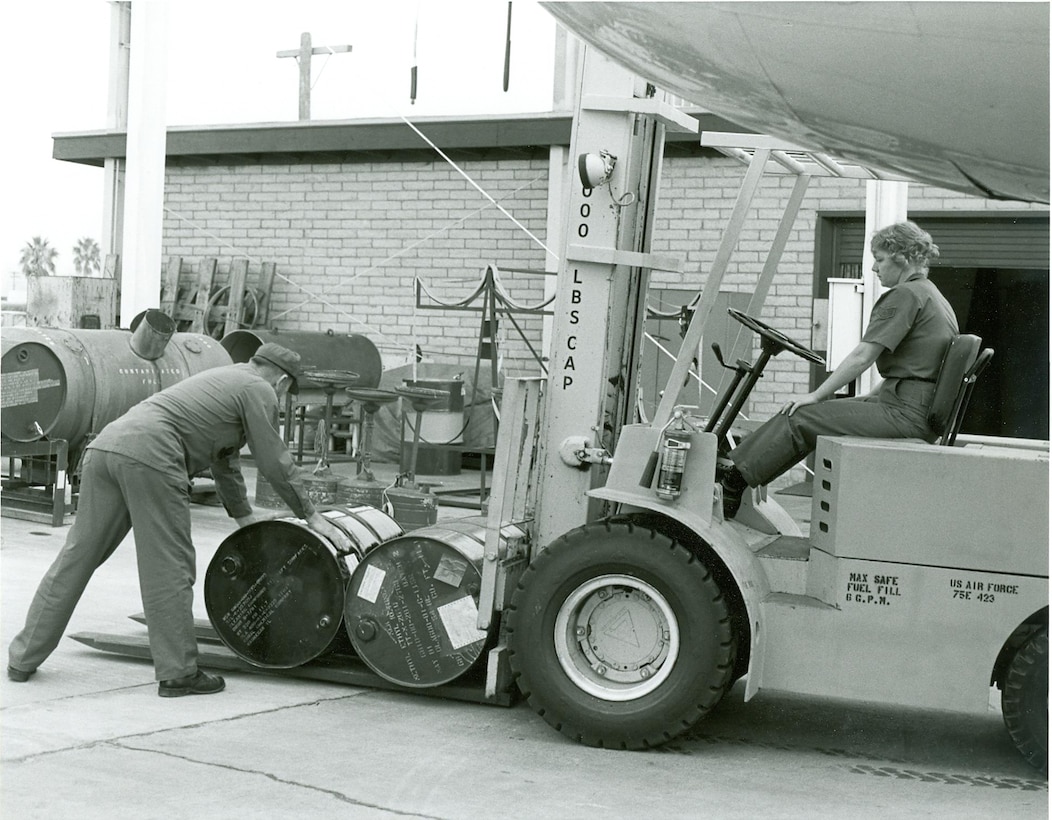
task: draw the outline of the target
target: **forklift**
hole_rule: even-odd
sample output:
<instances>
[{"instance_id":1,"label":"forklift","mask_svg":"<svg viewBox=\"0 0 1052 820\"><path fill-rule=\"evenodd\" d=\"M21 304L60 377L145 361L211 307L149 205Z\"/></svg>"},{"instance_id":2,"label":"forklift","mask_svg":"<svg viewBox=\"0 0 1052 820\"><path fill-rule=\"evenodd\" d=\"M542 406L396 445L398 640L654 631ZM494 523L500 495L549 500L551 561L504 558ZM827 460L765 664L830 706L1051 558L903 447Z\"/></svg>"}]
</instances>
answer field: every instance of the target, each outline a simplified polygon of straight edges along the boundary
<instances>
[{"instance_id":1,"label":"forklift","mask_svg":"<svg viewBox=\"0 0 1052 820\"><path fill-rule=\"evenodd\" d=\"M653 748L683 733L711 712L741 677L746 701L762 690L919 708L987 714L993 685L1001 689L1001 707L1010 737L1027 762L1047 774L1048 582L1048 443L958 436L969 393L991 355L975 336L960 336L947 355L933 408L940 441L821 437L815 454L810 534L806 535L764 487L748 492L735 519L724 519L718 463L737 434L737 417L771 359L783 353L820 363L821 356L758 318L812 168L774 141L752 134L745 179L654 418L638 423L633 395L649 271L682 269L681 262L649 253L665 128L698 128L649 86L589 48L583 59L571 151L579 178L572 186L546 380L511 381L506 385L492 492L478 627L500 629L489 663L490 692L512 680L533 709L558 731L586 745L620 749ZM730 312L746 331L727 361L715 351L730 377L711 413L699 418L675 402L698 348L745 214L767 168L780 164L798 177L747 310ZM531 535L524 550L503 553L495 535L510 521ZM833 173L865 179L864 172L833 163ZM728 135L700 135L718 146Z\"/></svg>"},{"instance_id":2,"label":"forklift","mask_svg":"<svg viewBox=\"0 0 1052 820\"><path fill-rule=\"evenodd\" d=\"M748 493L733 520L724 518L718 466L740 432L739 415L772 359L784 353L814 363L823 357L759 318L809 182L816 174L875 182L876 173L755 134L708 133L649 84L588 47L581 60L571 146L577 183L570 185L545 377L505 379L487 512L480 520L413 530L408 549L397 537L370 541L335 577L339 593L319 611L314 596L287 596L286 560L260 574L257 584L274 591L243 604L279 634L321 624L334 635L342 618L353 652L336 640L316 646L325 656L281 670L296 676L509 705L518 691L551 726L586 745L638 750L663 744L699 723L742 678L747 701L762 690L985 715L995 685L1011 739L1030 763L1047 774L1048 580L1048 442L957 435L971 388L991 354L975 336L959 336L946 355L932 409L940 441L820 437L815 455L810 533L806 535L764 486ZM651 271L683 272L683 260L651 252L666 128L685 131L748 166L700 294L691 303L681 347L653 417L641 422L636 397ZM730 311L741 331L726 353L715 351L727 377L711 412L696 415L678 399L695 360L751 203L770 172L795 177L746 309ZM145 640L93 634L72 637L106 651L148 658ZM272 668L265 662L205 649L198 663L229 669ZM308 551L326 566L334 561L331 546L314 542ZM213 644L222 631L204 622L199 635ZM301 542L275 537L273 555L295 547ZM208 573L226 571L221 558Z\"/></svg>"}]
</instances>

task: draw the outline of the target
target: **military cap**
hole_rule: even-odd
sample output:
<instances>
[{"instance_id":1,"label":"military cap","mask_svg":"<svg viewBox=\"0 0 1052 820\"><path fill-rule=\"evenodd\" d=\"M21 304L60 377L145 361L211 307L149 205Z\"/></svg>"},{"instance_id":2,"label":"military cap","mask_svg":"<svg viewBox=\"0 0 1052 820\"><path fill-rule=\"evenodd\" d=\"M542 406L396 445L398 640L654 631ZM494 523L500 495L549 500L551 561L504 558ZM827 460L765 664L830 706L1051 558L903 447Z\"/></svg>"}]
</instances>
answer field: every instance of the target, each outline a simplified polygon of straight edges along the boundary
<instances>
[{"instance_id":1,"label":"military cap","mask_svg":"<svg viewBox=\"0 0 1052 820\"><path fill-rule=\"evenodd\" d=\"M290 392L296 392L298 388L298 379L304 374L301 365L301 356L295 352L275 343L265 342L255 352L252 357L261 359L280 368L293 378L293 383L290 388Z\"/></svg>"}]
</instances>

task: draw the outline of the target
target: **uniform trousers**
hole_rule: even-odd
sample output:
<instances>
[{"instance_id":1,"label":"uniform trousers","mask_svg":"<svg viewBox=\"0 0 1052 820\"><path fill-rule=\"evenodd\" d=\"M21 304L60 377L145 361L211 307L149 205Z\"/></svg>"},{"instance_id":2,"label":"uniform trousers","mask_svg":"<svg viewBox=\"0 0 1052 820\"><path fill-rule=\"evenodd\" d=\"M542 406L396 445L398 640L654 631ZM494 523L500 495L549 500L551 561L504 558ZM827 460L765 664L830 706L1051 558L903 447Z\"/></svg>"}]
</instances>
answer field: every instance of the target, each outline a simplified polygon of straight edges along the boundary
<instances>
[{"instance_id":1,"label":"uniform trousers","mask_svg":"<svg viewBox=\"0 0 1052 820\"><path fill-rule=\"evenodd\" d=\"M767 484L815 450L818 435L837 435L882 438L920 438L931 443L937 437L926 421L935 386L932 382L908 379L888 379L881 384L876 394L858 398L833 399L796 409L791 416L780 412L748 435L728 456L751 487Z\"/></svg>"},{"instance_id":2,"label":"uniform trousers","mask_svg":"<svg viewBox=\"0 0 1052 820\"><path fill-rule=\"evenodd\" d=\"M78 509L63 548L40 583L27 614L26 624L9 647L9 665L24 671L34 671L57 646L92 575L133 529L141 594L157 681L168 680L197 673L197 648L193 620L193 586L196 576L196 556L191 537L188 476L159 471L120 454L88 449L83 459Z\"/></svg>"}]
</instances>

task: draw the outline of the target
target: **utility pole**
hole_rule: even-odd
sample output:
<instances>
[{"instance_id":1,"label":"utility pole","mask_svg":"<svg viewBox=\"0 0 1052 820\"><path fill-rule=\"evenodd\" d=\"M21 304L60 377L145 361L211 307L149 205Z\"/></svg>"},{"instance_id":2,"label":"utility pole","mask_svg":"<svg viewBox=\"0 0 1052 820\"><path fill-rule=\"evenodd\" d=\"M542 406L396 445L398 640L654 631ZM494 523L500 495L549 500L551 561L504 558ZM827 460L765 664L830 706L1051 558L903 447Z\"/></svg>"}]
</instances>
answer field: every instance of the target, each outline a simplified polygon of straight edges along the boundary
<instances>
[{"instance_id":1,"label":"utility pole","mask_svg":"<svg viewBox=\"0 0 1052 820\"><path fill-rule=\"evenodd\" d=\"M311 69L311 60L313 54L330 54L351 52L352 45L312 47L312 40L309 32L301 33L300 48L293 50L285 50L277 52L278 58L293 57L298 58L299 68L299 121L305 121L310 120Z\"/></svg>"}]
</instances>

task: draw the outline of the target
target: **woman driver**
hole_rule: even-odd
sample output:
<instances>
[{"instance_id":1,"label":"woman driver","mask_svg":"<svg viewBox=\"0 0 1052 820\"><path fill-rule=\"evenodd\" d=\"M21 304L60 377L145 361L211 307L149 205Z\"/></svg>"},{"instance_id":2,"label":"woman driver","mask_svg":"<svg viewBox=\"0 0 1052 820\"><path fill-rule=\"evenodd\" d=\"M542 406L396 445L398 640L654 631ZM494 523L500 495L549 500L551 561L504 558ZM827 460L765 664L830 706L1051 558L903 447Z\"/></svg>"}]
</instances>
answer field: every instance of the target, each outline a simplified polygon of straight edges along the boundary
<instances>
[{"instance_id":1,"label":"woman driver","mask_svg":"<svg viewBox=\"0 0 1052 820\"><path fill-rule=\"evenodd\" d=\"M866 332L861 341L816 390L786 402L781 411L750 434L728 455L734 466L726 466L722 479L725 517L732 518L737 513L745 488L767 484L813 451L819 435L842 435L887 438L919 438L933 442L938 435L928 425L928 413L941 363L947 347L960 330L953 309L928 278L929 263L940 253L929 234L908 220L885 227L872 236L873 270L886 290L875 303ZM875 363L883 381L867 396L829 401L839 389L851 383Z\"/></svg>"}]
</instances>

